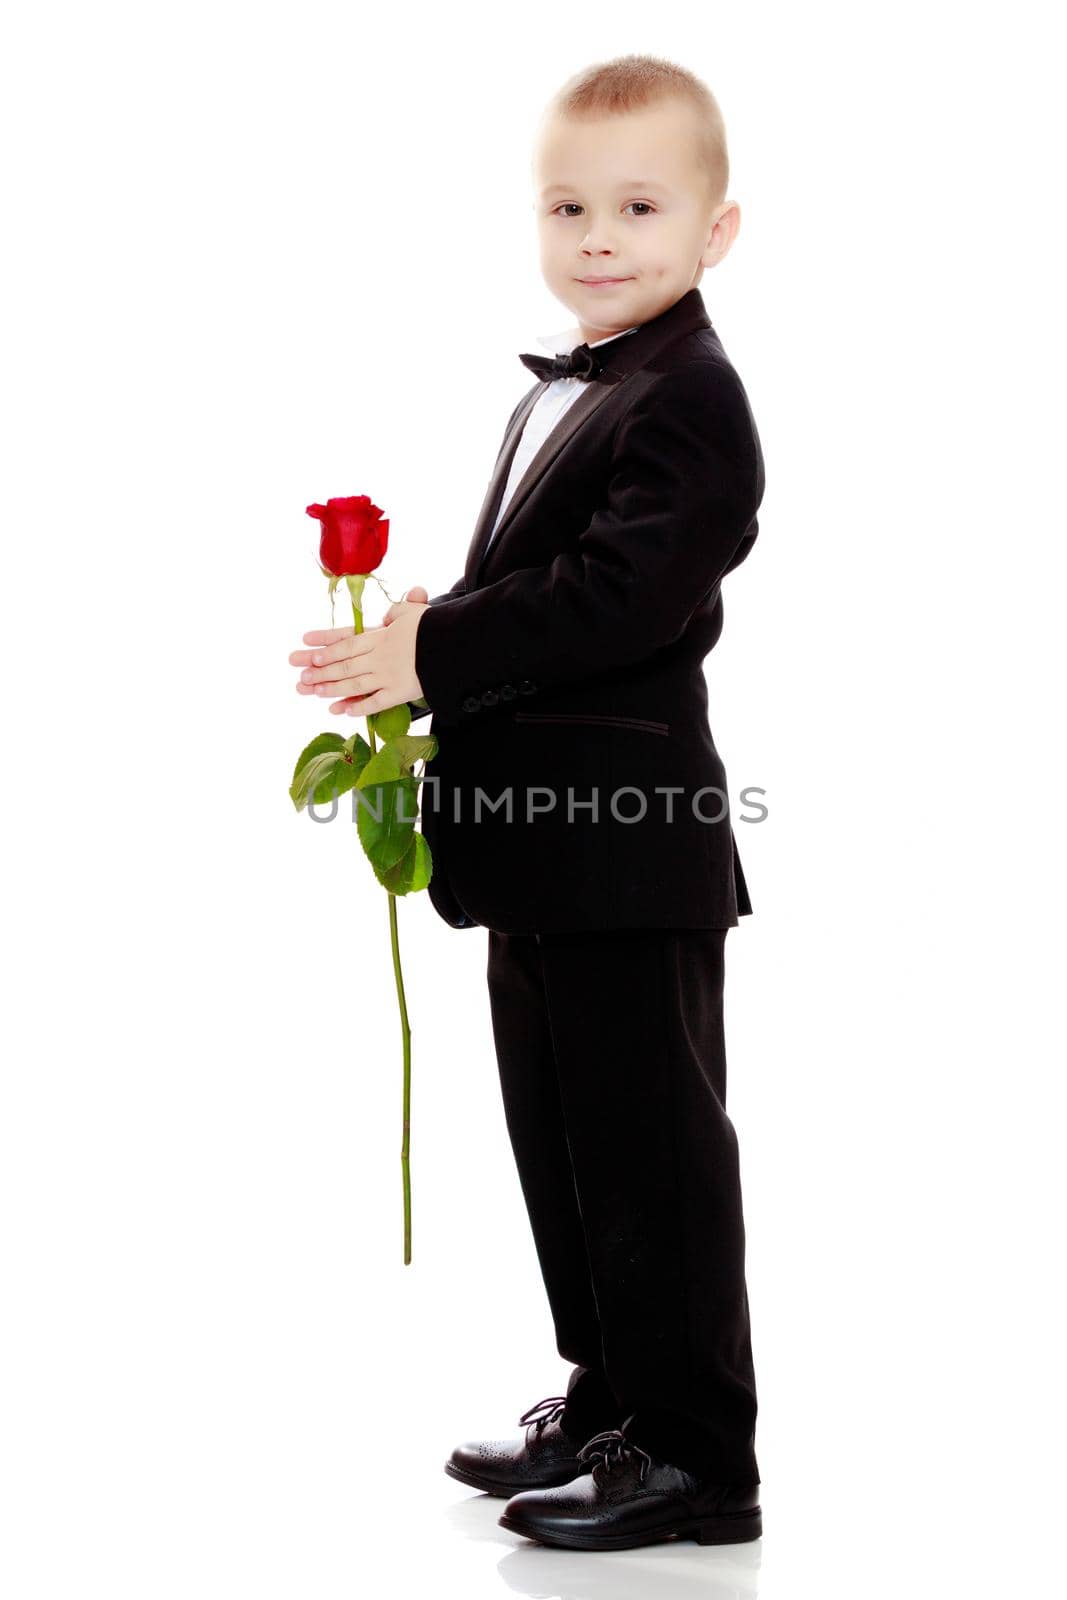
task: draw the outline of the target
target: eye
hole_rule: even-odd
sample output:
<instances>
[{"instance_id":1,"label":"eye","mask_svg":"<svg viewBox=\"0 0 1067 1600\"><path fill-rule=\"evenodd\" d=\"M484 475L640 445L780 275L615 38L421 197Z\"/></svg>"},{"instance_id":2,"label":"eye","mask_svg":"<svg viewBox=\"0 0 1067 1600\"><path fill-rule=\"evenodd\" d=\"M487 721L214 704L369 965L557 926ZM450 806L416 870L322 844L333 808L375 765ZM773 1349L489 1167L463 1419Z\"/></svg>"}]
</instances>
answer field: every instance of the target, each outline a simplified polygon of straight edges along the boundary
<instances>
[{"instance_id":1,"label":"eye","mask_svg":"<svg viewBox=\"0 0 1067 1600\"><path fill-rule=\"evenodd\" d=\"M583 210L577 203L565 202L555 208L553 214L557 214L568 211L572 214ZM636 215L645 215L652 214L653 208L649 202L637 201L629 203L625 209L630 209L631 206L638 206L646 208Z\"/></svg>"}]
</instances>

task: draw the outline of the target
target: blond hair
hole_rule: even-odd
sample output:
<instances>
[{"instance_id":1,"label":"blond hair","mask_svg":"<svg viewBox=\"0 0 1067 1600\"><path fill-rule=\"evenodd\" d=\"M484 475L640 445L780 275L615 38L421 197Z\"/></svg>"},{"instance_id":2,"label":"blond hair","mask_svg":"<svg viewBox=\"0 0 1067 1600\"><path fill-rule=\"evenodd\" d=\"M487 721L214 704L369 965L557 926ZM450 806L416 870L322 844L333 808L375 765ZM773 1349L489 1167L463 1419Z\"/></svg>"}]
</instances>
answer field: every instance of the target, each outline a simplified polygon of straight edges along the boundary
<instances>
[{"instance_id":1,"label":"blond hair","mask_svg":"<svg viewBox=\"0 0 1067 1600\"><path fill-rule=\"evenodd\" d=\"M717 207L725 197L729 179L729 164L725 128L719 105L708 86L692 72L664 58L641 54L630 54L586 67L568 79L549 101L543 117L556 114L575 117L625 113L674 98L690 103L697 115L696 155L707 179L711 204Z\"/></svg>"}]
</instances>

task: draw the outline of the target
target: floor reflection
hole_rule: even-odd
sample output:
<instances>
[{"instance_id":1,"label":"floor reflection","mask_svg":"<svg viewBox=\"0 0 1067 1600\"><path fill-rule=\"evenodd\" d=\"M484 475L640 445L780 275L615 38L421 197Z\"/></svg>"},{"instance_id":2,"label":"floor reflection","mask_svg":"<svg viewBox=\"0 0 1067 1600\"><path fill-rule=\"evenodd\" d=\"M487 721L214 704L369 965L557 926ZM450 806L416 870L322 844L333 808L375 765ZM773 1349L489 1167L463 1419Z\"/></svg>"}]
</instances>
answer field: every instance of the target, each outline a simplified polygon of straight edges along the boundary
<instances>
[{"instance_id":1,"label":"floor reflection","mask_svg":"<svg viewBox=\"0 0 1067 1600\"><path fill-rule=\"evenodd\" d=\"M473 1494L443 1508L447 1523L462 1539L511 1547L496 1567L508 1591L537 1600L647 1600L651 1593L659 1600L753 1600L758 1594L762 1540L723 1546L701 1546L690 1540L677 1540L615 1552L582 1552L544 1547L500 1527L497 1520L506 1502L503 1498Z\"/></svg>"}]
</instances>

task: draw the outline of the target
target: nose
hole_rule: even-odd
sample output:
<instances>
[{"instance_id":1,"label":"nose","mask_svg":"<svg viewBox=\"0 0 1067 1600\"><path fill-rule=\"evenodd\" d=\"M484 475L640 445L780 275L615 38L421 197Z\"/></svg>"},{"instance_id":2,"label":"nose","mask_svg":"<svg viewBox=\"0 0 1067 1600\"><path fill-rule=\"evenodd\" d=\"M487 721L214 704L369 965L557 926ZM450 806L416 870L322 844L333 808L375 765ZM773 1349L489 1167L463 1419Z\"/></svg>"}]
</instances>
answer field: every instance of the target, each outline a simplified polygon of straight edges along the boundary
<instances>
[{"instance_id":1,"label":"nose","mask_svg":"<svg viewBox=\"0 0 1067 1600\"><path fill-rule=\"evenodd\" d=\"M595 224L591 222L589 228L580 245L582 255L594 255L599 254L614 255L614 248L608 235L607 227L599 222Z\"/></svg>"}]
</instances>

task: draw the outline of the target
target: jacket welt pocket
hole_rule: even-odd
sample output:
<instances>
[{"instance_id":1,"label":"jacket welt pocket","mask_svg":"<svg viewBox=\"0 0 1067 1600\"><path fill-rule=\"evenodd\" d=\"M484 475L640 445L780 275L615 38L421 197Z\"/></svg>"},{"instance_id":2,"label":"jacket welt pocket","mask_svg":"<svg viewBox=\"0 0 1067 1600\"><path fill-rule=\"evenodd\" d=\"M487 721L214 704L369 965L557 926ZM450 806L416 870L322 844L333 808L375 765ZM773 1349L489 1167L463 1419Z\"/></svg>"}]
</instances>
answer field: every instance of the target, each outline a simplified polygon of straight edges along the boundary
<instances>
[{"instance_id":1,"label":"jacket welt pocket","mask_svg":"<svg viewBox=\"0 0 1067 1600\"><path fill-rule=\"evenodd\" d=\"M604 714L544 713L515 712L513 721L523 723L557 723L577 725L621 727L637 731L669 736L669 724L661 721Z\"/></svg>"}]
</instances>

